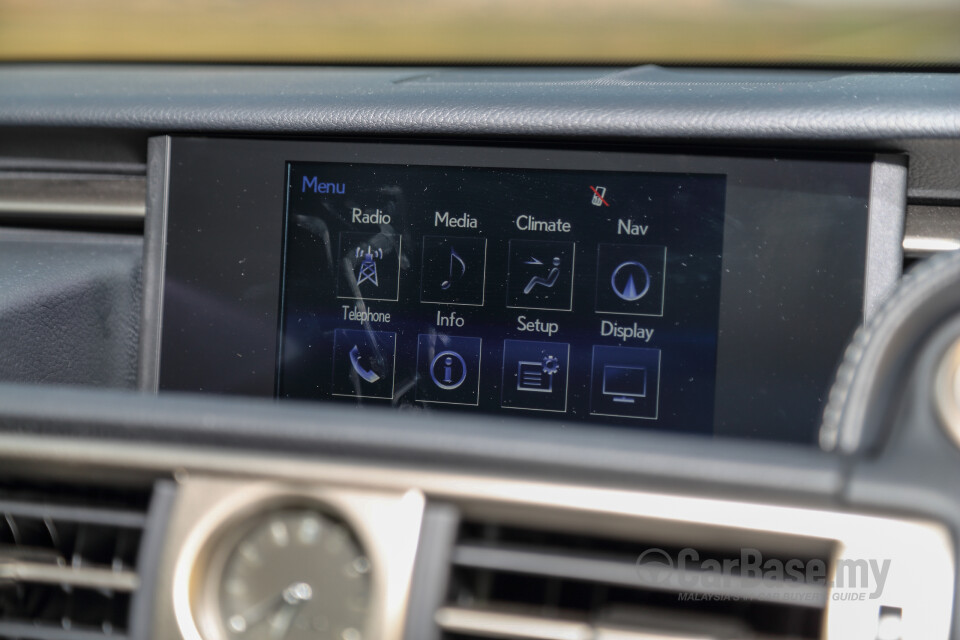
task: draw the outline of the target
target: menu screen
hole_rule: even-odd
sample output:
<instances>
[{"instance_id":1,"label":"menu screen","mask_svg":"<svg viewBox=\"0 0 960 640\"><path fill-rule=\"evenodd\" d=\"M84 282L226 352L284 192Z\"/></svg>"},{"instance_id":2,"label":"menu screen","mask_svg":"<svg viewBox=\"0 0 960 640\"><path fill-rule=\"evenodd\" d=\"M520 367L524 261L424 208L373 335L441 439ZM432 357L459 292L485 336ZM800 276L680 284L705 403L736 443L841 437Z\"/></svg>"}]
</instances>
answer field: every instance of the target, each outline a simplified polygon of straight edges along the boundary
<instances>
[{"instance_id":1,"label":"menu screen","mask_svg":"<svg viewBox=\"0 0 960 640\"><path fill-rule=\"evenodd\" d=\"M278 397L354 403L412 406L428 410L465 411L709 433L713 432L725 208L726 176L717 174L616 172L295 162L286 164L286 197L277 386Z\"/></svg>"}]
</instances>

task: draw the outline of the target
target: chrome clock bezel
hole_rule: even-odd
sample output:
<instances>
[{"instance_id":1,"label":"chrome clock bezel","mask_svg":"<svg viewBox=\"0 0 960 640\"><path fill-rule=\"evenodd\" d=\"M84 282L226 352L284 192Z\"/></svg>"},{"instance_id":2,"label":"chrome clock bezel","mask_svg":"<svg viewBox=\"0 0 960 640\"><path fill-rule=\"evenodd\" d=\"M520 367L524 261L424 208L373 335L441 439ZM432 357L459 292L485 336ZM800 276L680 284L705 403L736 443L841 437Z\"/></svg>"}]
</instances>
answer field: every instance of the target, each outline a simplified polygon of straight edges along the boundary
<instances>
[{"instance_id":1,"label":"chrome clock bezel","mask_svg":"<svg viewBox=\"0 0 960 640\"><path fill-rule=\"evenodd\" d=\"M370 595L362 637L401 640L409 585L419 531L425 500L419 492L390 493L339 487L334 489L310 486L295 486L269 482L255 483L227 479L197 478L183 480L171 524L171 535L182 540L174 566L171 595L176 626L184 640L231 640L222 624L218 603L218 580L235 545L254 525L255 520L281 510L307 507L343 523L370 561Z\"/></svg>"}]
</instances>

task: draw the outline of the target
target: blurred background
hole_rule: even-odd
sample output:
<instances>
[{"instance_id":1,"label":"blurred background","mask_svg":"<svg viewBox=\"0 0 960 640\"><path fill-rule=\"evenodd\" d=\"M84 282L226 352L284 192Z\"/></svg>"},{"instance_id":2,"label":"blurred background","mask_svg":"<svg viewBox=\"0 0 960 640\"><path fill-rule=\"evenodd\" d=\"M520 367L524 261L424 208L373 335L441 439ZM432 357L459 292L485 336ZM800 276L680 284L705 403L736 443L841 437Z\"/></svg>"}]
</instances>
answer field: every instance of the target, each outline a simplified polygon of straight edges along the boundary
<instances>
[{"instance_id":1,"label":"blurred background","mask_svg":"<svg viewBox=\"0 0 960 640\"><path fill-rule=\"evenodd\" d=\"M608 63L666 62L851 64L960 63L960 0L415 0L5 0L0 0L0 60L109 60L396 63L413 62L474 63Z\"/></svg>"}]
</instances>

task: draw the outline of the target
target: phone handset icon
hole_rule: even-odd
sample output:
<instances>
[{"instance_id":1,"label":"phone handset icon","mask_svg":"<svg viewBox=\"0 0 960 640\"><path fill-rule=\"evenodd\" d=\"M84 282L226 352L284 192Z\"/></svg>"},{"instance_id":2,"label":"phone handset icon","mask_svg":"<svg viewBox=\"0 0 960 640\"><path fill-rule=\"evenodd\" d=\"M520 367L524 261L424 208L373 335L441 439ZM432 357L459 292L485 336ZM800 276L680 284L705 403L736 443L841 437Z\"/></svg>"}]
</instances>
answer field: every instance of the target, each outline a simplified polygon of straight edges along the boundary
<instances>
[{"instance_id":1,"label":"phone handset icon","mask_svg":"<svg viewBox=\"0 0 960 640\"><path fill-rule=\"evenodd\" d=\"M378 381L381 377L375 372L365 368L360 364L360 357L358 345L354 345L349 353L350 360L353 368L360 377L366 381L372 383Z\"/></svg>"}]
</instances>

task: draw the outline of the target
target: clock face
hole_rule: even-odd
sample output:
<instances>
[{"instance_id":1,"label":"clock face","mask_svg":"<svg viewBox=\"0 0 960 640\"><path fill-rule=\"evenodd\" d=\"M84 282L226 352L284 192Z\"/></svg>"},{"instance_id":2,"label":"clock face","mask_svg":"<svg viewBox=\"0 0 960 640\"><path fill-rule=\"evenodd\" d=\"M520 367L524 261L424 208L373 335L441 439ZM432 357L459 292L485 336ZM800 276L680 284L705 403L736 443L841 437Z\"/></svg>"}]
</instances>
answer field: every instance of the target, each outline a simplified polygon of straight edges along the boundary
<instances>
[{"instance_id":1,"label":"clock face","mask_svg":"<svg viewBox=\"0 0 960 640\"><path fill-rule=\"evenodd\" d=\"M313 509L296 508L280 510L241 526L243 533L229 551L217 586L218 618L227 638L249 640L363 640L370 595L370 562L349 530L343 523Z\"/></svg>"}]
</instances>

